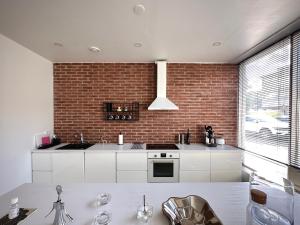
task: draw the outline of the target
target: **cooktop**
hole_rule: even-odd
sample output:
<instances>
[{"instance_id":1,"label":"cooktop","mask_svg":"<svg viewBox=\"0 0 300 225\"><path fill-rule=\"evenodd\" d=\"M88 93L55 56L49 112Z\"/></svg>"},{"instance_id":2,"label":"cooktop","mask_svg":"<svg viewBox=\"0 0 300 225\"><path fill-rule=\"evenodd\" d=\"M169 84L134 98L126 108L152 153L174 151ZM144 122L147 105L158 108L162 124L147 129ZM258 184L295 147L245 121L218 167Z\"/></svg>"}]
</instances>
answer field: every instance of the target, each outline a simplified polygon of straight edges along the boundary
<instances>
[{"instance_id":1,"label":"cooktop","mask_svg":"<svg viewBox=\"0 0 300 225\"><path fill-rule=\"evenodd\" d=\"M170 150L168 149L172 150L176 150L180 149L176 146L178 145L172 144L146 144L146 149L149 150Z\"/></svg>"}]
</instances>

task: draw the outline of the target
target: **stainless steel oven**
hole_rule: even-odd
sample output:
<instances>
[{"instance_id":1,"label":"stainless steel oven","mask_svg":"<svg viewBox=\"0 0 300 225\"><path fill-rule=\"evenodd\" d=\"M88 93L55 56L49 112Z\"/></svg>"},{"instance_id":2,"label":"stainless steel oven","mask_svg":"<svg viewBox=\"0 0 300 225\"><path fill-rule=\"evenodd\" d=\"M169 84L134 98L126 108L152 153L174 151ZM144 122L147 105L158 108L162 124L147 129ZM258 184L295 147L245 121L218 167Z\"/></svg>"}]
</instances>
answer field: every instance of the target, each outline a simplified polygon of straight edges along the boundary
<instances>
[{"instance_id":1,"label":"stainless steel oven","mask_svg":"<svg viewBox=\"0 0 300 225\"><path fill-rule=\"evenodd\" d=\"M174 183L179 182L179 153L174 153L170 152L166 153L158 152L160 153L150 153L152 152L148 153L148 182L151 183L155 183L159 182L166 183Z\"/></svg>"}]
</instances>

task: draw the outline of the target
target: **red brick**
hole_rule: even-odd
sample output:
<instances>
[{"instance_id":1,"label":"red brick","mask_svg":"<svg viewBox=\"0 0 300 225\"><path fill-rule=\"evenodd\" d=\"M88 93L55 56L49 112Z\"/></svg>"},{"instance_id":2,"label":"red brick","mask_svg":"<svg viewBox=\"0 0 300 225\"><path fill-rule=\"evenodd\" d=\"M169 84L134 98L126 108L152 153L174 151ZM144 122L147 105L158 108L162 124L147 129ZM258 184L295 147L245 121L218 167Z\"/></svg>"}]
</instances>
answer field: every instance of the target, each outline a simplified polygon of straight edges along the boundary
<instances>
[{"instance_id":1,"label":"red brick","mask_svg":"<svg viewBox=\"0 0 300 225\"><path fill-rule=\"evenodd\" d=\"M223 133L227 144L237 145L237 102L238 80L238 65L216 64L168 64L168 97L179 106L180 111L148 111L147 108L156 97L156 64L147 63L54 63L54 119L55 133L65 142L76 142L74 134L82 131L89 142L99 142L101 135L111 143L117 142L117 136L120 130L125 132L125 142L141 141L147 143L155 142L172 143L176 140L176 134L190 128L193 143L200 142L202 138L203 127L206 123L212 125L217 133ZM140 120L135 122L112 122L104 120L103 101L112 101L125 102L136 101L140 102Z\"/></svg>"}]
</instances>

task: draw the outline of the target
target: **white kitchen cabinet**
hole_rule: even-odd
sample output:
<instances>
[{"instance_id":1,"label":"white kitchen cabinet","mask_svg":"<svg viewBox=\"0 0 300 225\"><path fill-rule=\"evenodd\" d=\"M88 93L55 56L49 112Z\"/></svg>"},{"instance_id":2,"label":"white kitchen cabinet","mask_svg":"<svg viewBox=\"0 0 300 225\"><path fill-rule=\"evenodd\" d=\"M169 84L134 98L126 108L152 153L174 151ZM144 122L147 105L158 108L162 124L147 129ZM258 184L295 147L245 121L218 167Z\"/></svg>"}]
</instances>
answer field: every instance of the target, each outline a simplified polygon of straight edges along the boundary
<instances>
[{"instance_id":1,"label":"white kitchen cabinet","mask_svg":"<svg viewBox=\"0 0 300 225\"><path fill-rule=\"evenodd\" d=\"M120 183L147 183L147 171L118 171L117 174L117 182Z\"/></svg>"},{"instance_id":2,"label":"white kitchen cabinet","mask_svg":"<svg viewBox=\"0 0 300 225\"><path fill-rule=\"evenodd\" d=\"M181 152L180 157L180 182L228 182L241 181L242 161L242 152L235 150L218 150L214 151L185 152Z\"/></svg>"},{"instance_id":3,"label":"white kitchen cabinet","mask_svg":"<svg viewBox=\"0 0 300 225\"><path fill-rule=\"evenodd\" d=\"M180 157L180 169L184 171L196 171L194 170L200 171L198 170L205 171L209 171L210 169L210 152L208 151L202 151L197 152L181 152Z\"/></svg>"},{"instance_id":4,"label":"white kitchen cabinet","mask_svg":"<svg viewBox=\"0 0 300 225\"><path fill-rule=\"evenodd\" d=\"M212 171L211 174L211 182L240 182L241 180L241 172L236 170L228 171L228 170L226 171Z\"/></svg>"},{"instance_id":5,"label":"white kitchen cabinet","mask_svg":"<svg viewBox=\"0 0 300 225\"><path fill-rule=\"evenodd\" d=\"M52 171L52 154L50 153L32 153L32 170L35 171Z\"/></svg>"},{"instance_id":6,"label":"white kitchen cabinet","mask_svg":"<svg viewBox=\"0 0 300 225\"><path fill-rule=\"evenodd\" d=\"M210 182L210 151L200 151L196 152L181 152L180 157L180 182Z\"/></svg>"},{"instance_id":7,"label":"white kitchen cabinet","mask_svg":"<svg viewBox=\"0 0 300 225\"><path fill-rule=\"evenodd\" d=\"M214 182L218 182L237 181L241 181L242 163L242 151L232 151L226 150L228 151L221 151L211 152L211 181Z\"/></svg>"},{"instance_id":8,"label":"white kitchen cabinet","mask_svg":"<svg viewBox=\"0 0 300 225\"><path fill-rule=\"evenodd\" d=\"M33 171L32 174L32 182L34 183L47 184L51 184L52 182L52 171Z\"/></svg>"},{"instance_id":9,"label":"white kitchen cabinet","mask_svg":"<svg viewBox=\"0 0 300 225\"><path fill-rule=\"evenodd\" d=\"M120 183L146 183L147 181L147 154L146 152L140 153L127 152L125 153L117 153L117 182Z\"/></svg>"},{"instance_id":10,"label":"white kitchen cabinet","mask_svg":"<svg viewBox=\"0 0 300 225\"><path fill-rule=\"evenodd\" d=\"M85 182L90 183L101 183L105 182L108 183L112 183L116 182L116 153L114 152L86 152L85 155Z\"/></svg>"},{"instance_id":11,"label":"white kitchen cabinet","mask_svg":"<svg viewBox=\"0 0 300 225\"><path fill-rule=\"evenodd\" d=\"M124 152L104 151L89 151L85 152L81 151L55 151L53 152L32 152L32 179L34 183L51 183L55 184L62 183L81 183L85 182L89 183L98 182L112 183L116 182L123 183L147 183L147 152L132 152L128 151ZM185 151L180 151L179 176L180 182L232 182L241 180L242 162L242 151L234 150L203 150Z\"/></svg>"},{"instance_id":12,"label":"white kitchen cabinet","mask_svg":"<svg viewBox=\"0 0 300 225\"><path fill-rule=\"evenodd\" d=\"M50 184L52 183L52 154L50 153L32 153L32 181L33 183Z\"/></svg>"},{"instance_id":13,"label":"white kitchen cabinet","mask_svg":"<svg viewBox=\"0 0 300 225\"><path fill-rule=\"evenodd\" d=\"M147 153L137 153L127 152L125 153L117 153L117 170L128 171L147 171Z\"/></svg>"},{"instance_id":14,"label":"white kitchen cabinet","mask_svg":"<svg viewBox=\"0 0 300 225\"><path fill-rule=\"evenodd\" d=\"M66 153L62 152L63 153L53 153L52 157L53 163L53 182L54 184L65 183L83 183L84 181L84 153L82 152L70 152Z\"/></svg>"},{"instance_id":15,"label":"white kitchen cabinet","mask_svg":"<svg viewBox=\"0 0 300 225\"><path fill-rule=\"evenodd\" d=\"M224 151L221 151L211 152L211 167L212 171L219 170L237 170L241 169L242 163L242 152L240 151L233 151L228 150Z\"/></svg>"},{"instance_id":16,"label":"white kitchen cabinet","mask_svg":"<svg viewBox=\"0 0 300 225\"><path fill-rule=\"evenodd\" d=\"M180 182L184 183L185 182L210 182L210 171L198 171L194 170L196 171L180 171Z\"/></svg>"}]
</instances>

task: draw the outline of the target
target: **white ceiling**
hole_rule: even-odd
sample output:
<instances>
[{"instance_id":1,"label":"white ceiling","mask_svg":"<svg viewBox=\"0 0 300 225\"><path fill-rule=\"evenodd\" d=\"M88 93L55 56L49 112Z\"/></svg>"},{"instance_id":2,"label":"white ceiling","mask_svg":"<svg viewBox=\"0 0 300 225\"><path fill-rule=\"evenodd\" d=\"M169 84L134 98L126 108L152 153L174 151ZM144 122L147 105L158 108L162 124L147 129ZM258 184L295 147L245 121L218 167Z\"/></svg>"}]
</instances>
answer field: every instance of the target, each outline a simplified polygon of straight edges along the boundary
<instances>
[{"instance_id":1,"label":"white ceiling","mask_svg":"<svg viewBox=\"0 0 300 225\"><path fill-rule=\"evenodd\" d=\"M242 54L288 24L300 17L300 0L0 0L0 33L12 39L53 62L152 62L157 59L166 59L170 62L216 62L221 63L236 62ZM132 8L137 4L143 4L147 10L141 15L135 15ZM92 53L87 48L91 46L97 46L102 49L101 53ZM222 46L216 47L212 46L213 42L222 42ZM63 47L54 46L54 42L63 43ZM144 44L139 48L133 46L136 42Z\"/></svg>"}]
</instances>

